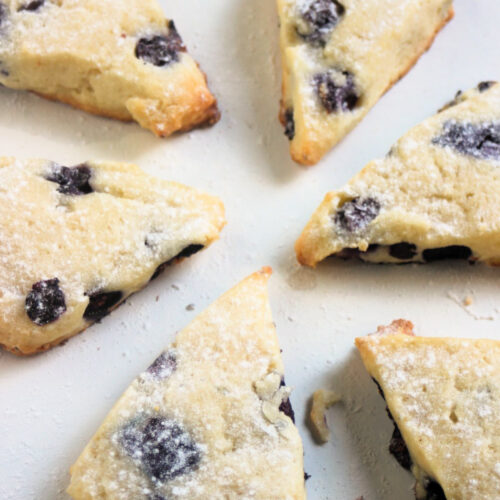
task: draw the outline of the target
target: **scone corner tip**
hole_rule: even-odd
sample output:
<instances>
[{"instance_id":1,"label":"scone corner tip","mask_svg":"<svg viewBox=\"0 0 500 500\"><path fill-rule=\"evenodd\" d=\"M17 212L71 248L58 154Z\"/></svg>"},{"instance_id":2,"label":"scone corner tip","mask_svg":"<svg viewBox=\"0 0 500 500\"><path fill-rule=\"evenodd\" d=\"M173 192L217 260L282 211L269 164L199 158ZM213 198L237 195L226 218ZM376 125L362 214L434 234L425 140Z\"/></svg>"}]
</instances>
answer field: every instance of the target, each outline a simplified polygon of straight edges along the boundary
<instances>
[{"instance_id":1,"label":"scone corner tip","mask_svg":"<svg viewBox=\"0 0 500 500\"><path fill-rule=\"evenodd\" d=\"M268 266L264 266L258 271L258 273L268 278L272 275L273 271L272 267Z\"/></svg>"},{"instance_id":2,"label":"scone corner tip","mask_svg":"<svg viewBox=\"0 0 500 500\"><path fill-rule=\"evenodd\" d=\"M371 16L366 25L373 30L368 40L359 41L360 6L355 2L314 0L285 0L277 2L280 19L280 40L283 70L281 109L279 117L290 143L290 152L293 160L302 165L315 165L358 124L388 89L411 69L423 53L430 48L436 36L454 15L452 0L430 0L426 2L405 2L396 10L393 1L367 2L366 11ZM401 36L393 37L396 24L401 31Z\"/></svg>"},{"instance_id":3,"label":"scone corner tip","mask_svg":"<svg viewBox=\"0 0 500 500\"><path fill-rule=\"evenodd\" d=\"M358 347L363 344L377 337L393 335L402 334L410 336L415 336L414 329L414 325L411 321L404 319L400 318L393 320L389 325L379 325L376 331L372 333L362 336L355 338L355 345Z\"/></svg>"}]
</instances>

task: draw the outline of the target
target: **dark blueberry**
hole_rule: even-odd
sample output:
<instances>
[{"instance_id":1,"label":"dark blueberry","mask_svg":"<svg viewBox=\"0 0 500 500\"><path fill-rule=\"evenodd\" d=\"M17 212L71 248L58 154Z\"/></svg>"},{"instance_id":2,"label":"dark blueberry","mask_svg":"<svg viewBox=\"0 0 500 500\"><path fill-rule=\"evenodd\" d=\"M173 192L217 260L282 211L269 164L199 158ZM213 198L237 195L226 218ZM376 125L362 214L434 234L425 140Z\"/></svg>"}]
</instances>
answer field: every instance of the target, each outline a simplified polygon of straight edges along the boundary
<instances>
[{"instance_id":1,"label":"dark blueberry","mask_svg":"<svg viewBox=\"0 0 500 500\"><path fill-rule=\"evenodd\" d=\"M118 291L113 291L111 292L97 292L89 295L89 302L83 316L88 321L98 321L110 313L113 307L120 302L123 296L122 292Z\"/></svg>"},{"instance_id":2,"label":"dark blueberry","mask_svg":"<svg viewBox=\"0 0 500 500\"><path fill-rule=\"evenodd\" d=\"M189 257L198 252L204 248L204 246L199 244L191 244L185 248L175 257L161 264L155 271L150 279L150 281L155 279L170 265L178 259L185 258Z\"/></svg>"},{"instance_id":3,"label":"dark blueberry","mask_svg":"<svg viewBox=\"0 0 500 500\"><path fill-rule=\"evenodd\" d=\"M369 244L368 249L367 247L366 251L360 253L372 253L376 251L381 246L378 244Z\"/></svg>"},{"instance_id":4,"label":"dark blueberry","mask_svg":"<svg viewBox=\"0 0 500 500\"><path fill-rule=\"evenodd\" d=\"M150 417L142 420L136 420L128 424L121 432L119 436L119 442L127 454L140 465L141 469L149 476L154 483L162 483L188 473L196 469L201 459L201 450L188 433L176 422L163 417Z\"/></svg>"},{"instance_id":5,"label":"dark blueberry","mask_svg":"<svg viewBox=\"0 0 500 500\"><path fill-rule=\"evenodd\" d=\"M294 118L293 109L287 109L285 113L285 135L289 140L293 140L293 139L295 135L295 125Z\"/></svg>"},{"instance_id":6,"label":"dark blueberry","mask_svg":"<svg viewBox=\"0 0 500 500\"><path fill-rule=\"evenodd\" d=\"M291 419L294 424L295 422L295 416L290 399L288 397L287 399L282 401L279 407L279 411L283 412L283 413ZM282 379L280 384L280 388L286 385L284 379Z\"/></svg>"},{"instance_id":7,"label":"dark blueberry","mask_svg":"<svg viewBox=\"0 0 500 500\"><path fill-rule=\"evenodd\" d=\"M8 14L8 9L6 5L2 3L0 3L0 26L2 25Z\"/></svg>"},{"instance_id":8,"label":"dark blueberry","mask_svg":"<svg viewBox=\"0 0 500 500\"><path fill-rule=\"evenodd\" d=\"M396 459L401 466L409 471L411 469L412 461L408 449L404 440L396 423L390 411L387 406L386 409L388 416L394 425L394 430L391 439L389 447L390 452ZM379 383L373 378L372 379L377 387L379 393L385 402L385 395Z\"/></svg>"},{"instance_id":9,"label":"dark blueberry","mask_svg":"<svg viewBox=\"0 0 500 500\"><path fill-rule=\"evenodd\" d=\"M46 180L59 184L58 192L68 195L84 195L94 192L89 182L92 175L91 169L86 165L80 165L73 167L68 167L57 165L55 165L52 169L51 173L46 177Z\"/></svg>"},{"instance_id":10,"label":"dark blueberry","mask_svg":"<svg viewBox=\"0 0 500 500\"><path fill-rule=\"evenodd\" d=\"M367 197L369 198L356 198L351 201L344 203L334 216L335 223L344 229L350 232L358 231L363 229L374 219L378 216L381 206L379 202L373 198Z\"/></svg>"},{"instance_id":11,"label":"dark blueberry","mask_svg":"<svg viewBox=\"0 0 500 500\"><path fill-rule=\"evenodd\" d=\"M423 251L423 257L426 262L431 262L448 259L465 260L471 258L472 252L470 248L463 246L454 245L445 247L431 249L427 249Z\"/></svg>"},{"instance_id":12,"label":"dark blueberry","mask_svg":"<svg viewBox=\"0 0 500 500\"><path fill-rule=\"evenodd\" d=\"M27 3L22 6L17 10L22 11L30 11L32 12L37 10L42 6L44 5L45 1L46 0L34 0L32 1Z\"/></svg>"},{"instance_id":13,"label":"dark blueberry","mask_svg":"<svg viewBox=\"0 0 500 500\"><path fill-rule=\"evenodd\" d=\"M283 412L283 413L291 419L294 424L295 422L295 416L293 408L289 398L285 399L287 400L282 401L282 402L279 407L279 411Z\"/></svg>"},{"instance_id":14,"label":"dark blueberry","mask_svg":"<svg viewBox=\"0 0 500 500\"><path fill-rule=\"evenodd\" d=\"M344 6L336 0L312 0L307 8L301 12L302 22L297 28L298 34L306 40L314 45L319 45L324 46L326 42L329 33L338 23L345 10Z\"/></svg>"},{"instance_id":15,"label":"dark blueberry","mask_svg":"<svg viewBox=\"0 0 500 500\"><path fill-rule=\"evenodd\" d=\"M204 248L204 246L199 244L191 244L180 252L175 259L186 258L187 258L195 254L200 251Z\"/></svg>"},{"instance_id":16,"label":"dark blueberry","mask_svg":"<svg viewBox=\"0 0 500 500\"><path fill-rule=\"evenodd\" d=\"M358 101L359 96L354 84L354 78L352 74L346 71L335 71L315 75L313 79L313 84L317 94L323 106L328 113L353 110Z\"/></svg>"},{"instance_id":17,"label":"dark blueberry","mask_svg":"<svg viewBox=\"0 0 500 500\"><path fill-rule=\"evenodd\" d=\"M451 147L461 154L468 155L481 159L493 159L500 160L500 123L481 123L477 124L467 123L458 123L454 121L448 121L444 123L442 135L435 137L431 142L442 147Z\"/></svg>"},{"instance_id":18,"label":"dark blueberry","mask_svg":"<svg viewBox=\"0 0 500 500\"><path fill-rule=\"evenodd\" d=\"M357 259L363 260L362 257L367 254L375 252L380 246L379 244L370 244L366 250L362 251L357 248L344 248L339 252L332 254L336 257L344 260Z\"/></svg>"},{"instance_id":19,"label":"dark blueberry","mask_svg":"<svg viewBox=\"0 0 500 500\"><path fill-rule=\"evenodd\" d=\"M410 243L404 242L394 244L389 246L389 254L393 257L398 259L405 260L412 259L418 253L416 245Z\"/></svg>"},{"instance_id":20,"label":"dark blueberry","mask_svg":"<svg viewBox=\"0 0 500 500\"><path fill-rule=\"evenodd\" d=\"M167 35L157 35L147 38L141 38L137 43L135 51L136 57L156 66L163 67L179 60L178 53L186 50L182 40L175 27L173 20L169 24L169 31Z\"/></svg>"},{"instance_id":21,"label":"dark blueberry","mask_svg":"<svg viewBox=\"0 0 500 500\"><path fill-rule=\"evenodd\" d=\"M460 90L458 90L453 99L447 103L441 108L440 107L439 112L441 112L445 110L458 104L461 100L461 99L463 92Z\"/></svg>"},{"instance_id":22,"label":"dark blueberry","mask_svg":"<svg viewBox=\"0 0 500 500\"><path fill-rule=\"evenodd\" d=\"M62 290L59 286L59 278L54 278L47 280L39 281L32 286L32 290L28 294L25 301L25 309L28 316L34 323L40 326L48 324L57 320L66 310L65 296Z\"/></svg>"},{"instance_id":23,"label":"dark blueberry","mask_svg":"<svg viewBox=\"0 0 500 500\"><path fill-rule=\"evenodd\" d=\"M172 263L172 259L168 261L163 263L158 266L151 277L150 280L151 281L155 280L159 276L163 273L166 268L167 267Z\"/></svg>"},{"instance_id":24,"label":"dark blueberry","mask_svg":"<svg viewBox=\"0 0 500 500\"><path fill-rule=\"evenodd\" d=\"M425 500L447 500L443 490L439 484L435 481L429 479L425 487L426 489L426 495Z\"/></svg>"},{"instance_id":25,"label":"dark blueberry","mask_svg":"<svg viewBox=\"0 0 500 500\"><path fill-rule=\"evenodd\" d=\"M404 440L397 425L395 424L394 430L391 439L389 447L389 451L395 458L402 467L408 470L412 469L411 468L412 462L408 449Z\"/></svg>"},{"instance_id":26,"label":"dark blueberry","mask_svg":"<svg viewBox=\"0 0 500 500\"><path fill-rule=\"evenodd\" d=\"M161 354L148 368L146 372L157 380L163 380L171 376L172 373L176 370L177 366L176 356L173 352L169 351Z\"/></svg>"},{"instance_id":27,"label":"dark blueberry","mask_svg":"<svg viewBox=\"0 0 500 500\"><path fill-rule=\"evenodd\" d=\"M379 393L384 400L385 402L385 395L379 383L372 377L372 380L376 385Z\"/></svg>"},{"instance_id":28,"label":"dark blueberry","mask_svg":"<svg viewBox=\"0 0 500 500\"><path fill-rule=\"evenodd\" d=\"M478 87L479 92L481 92L481 93L487 90L497 83L494 81L483 81L485 82L480 82L477 87Z\"/></svg>"},{"instance_id":29,"label":"dark blueberry","mask_svg":"<svg viewBox=\"0 0 500 500\"><path fill-rule=\"evenodd\" d=\"M357 248L343 248L341 251L331 255L335 257L344 260L349 260L357 258L361 257L360 256L360 250Z\"/></svg>"}]
</instances>

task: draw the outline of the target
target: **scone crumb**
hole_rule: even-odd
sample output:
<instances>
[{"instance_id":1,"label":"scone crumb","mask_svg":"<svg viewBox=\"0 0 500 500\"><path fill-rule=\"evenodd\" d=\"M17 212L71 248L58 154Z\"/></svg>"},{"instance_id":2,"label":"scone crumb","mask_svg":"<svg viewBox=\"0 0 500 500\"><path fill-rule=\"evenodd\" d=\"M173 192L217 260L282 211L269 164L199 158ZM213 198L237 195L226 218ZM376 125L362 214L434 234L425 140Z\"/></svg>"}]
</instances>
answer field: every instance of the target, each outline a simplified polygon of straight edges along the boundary
<instances>
[{"instance_id":1,"label":"scone crumb","mask_svg":"<svg viewBox=\"0 0 500 500\"><path fill-rule=\"evenodd\" d=\"M390 325L384 326L379 326L376 331L375 335L390 335L405 334L410 336L414 336L413 330L414 326L411 322L403 319L398 319L393 321Z\"/></svg>"},{"instance_id":2,"label":"scone crumb","mask_svg":"<svg viewBox=\"0 0 500 500\"><path fill-rule=\"evenodd\" d=\"M480 315L475 313L469 306L473 304L473 297L467 297L464 299L462 299L450 291L447 293L447 297L460 307L464 311L470 316L476 320L487 321L494 321L496 316L492 314L488 315Z\"/></svg>"},{"instance_id":3,"label":"scone crumb","mask_svg":"<svg viewBox=\"0 0 500 500\"><path fill-rule=\"evenodd\" d=\"M262 413L267 420L274 425L281 434L286 437L288 430L289 419L285 416L281 410L281 406L282 402L288 400L292 389L282 383L282 375L276 372L273 372L268 374L262 379L255 383L255 390L258 396L262 401Z\"/></svg>"},{"instance_id":4,"label":"scone crumb","mask_svg":"<svg viewBox=\"0 0 500 500\"><path fill-rule=\"evenodd\" d=\"M330 432L327 425L325 414L326 410L341 400L341 396L334 392L329 390L320 389L315 391L312 397L312 407L309 415L310 427L314 437L319 443L323 444L329 441L330 437Z\"/></svg>"}]
</instances>

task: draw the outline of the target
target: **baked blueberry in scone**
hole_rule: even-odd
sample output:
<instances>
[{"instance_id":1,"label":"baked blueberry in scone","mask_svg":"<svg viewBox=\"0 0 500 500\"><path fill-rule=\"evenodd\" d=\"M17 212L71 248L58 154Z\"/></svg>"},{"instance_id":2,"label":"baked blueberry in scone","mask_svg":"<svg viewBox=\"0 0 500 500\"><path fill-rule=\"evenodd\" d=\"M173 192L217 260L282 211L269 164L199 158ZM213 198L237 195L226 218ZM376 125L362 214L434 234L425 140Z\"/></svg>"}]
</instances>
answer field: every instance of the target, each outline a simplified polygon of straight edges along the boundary
<instances>
[{"instance_id":1,"label":"baked blueberry in scone","mask_svg":"<svg viewBox=\"0 0 500 500\"><path fill-rule=\"evenodd\" d=\"M317 163L325 153L345 136L368 112L388 88L406 73L431 44L436 34L453 15L452 0L278 0L283 76L280 119L285 128L285 133L289 140L292 158L301 164L310 165Z\"/></svg>"},{"instance_id":2,"label":"baked blueberry in scone","mask_svg":"<svg viewBox=\"0 0 500 500\"><path fill-rule=\"evenodd\" d=\"M225 222L223 205L218 199L177 183L160 180L146 174L134 165L105 162L89 162L75 166L65 166L46 160L16 160L12 158L0 158L0 345L17 354L28 354L47 349L78 333L105 316L133 293L141 289L170 263L193 254L212 243L218 236Z\"/></svg>"},{"instance_id":3,"label":"baked blueberry in scone","mask_svg":"<svg viewBox=\"0 0 500 500\"><path fill-rule=\"evenodd\" d=\"M288 403L290 388L284 385L284 369L267 295L267 281L272 270L265 268L246 279L221 297L178 334L175 340L148 369L136 378L115 405L71 469L71 482L67 492L76 500L227 499L248 498L265 500L272 499L305 499L302 443L296 428L285 410L292 408Z\"/></svg>"},{"instance_id":4,"label":"baked blueberry in scone","mask_svg":"<svg viewBox=\"0 0 500 500\"><path fill-rule=\"evenodd\" d=\"M0 0L0 83L10 88L30 90L50 99L61 101L89 112L126 121L134 120L158 136L167 136L178 130L188 130L198 125L215 123L219 116L215 99L208 89L205 76L188 52L172 20L166 20L157 0Z\"/></svg>"},{"instance_id":5,"label":"baked blueberry in scone","mask_svg":"<svg viewBox=\"0 0 500 500\"><path fill-rule=\"evenodd\" d=\"M372 161L341 190L329 193L313 215L296 244L297 257L301 263L313 266L328 256L357 257L365 261L383 263L431 262L444 259L462 259L472 261L483 261L491 265L500 265L500 122L500 85L492 82L483 82L474 89L460 94L439 113L413 128L396 143L384 159Z\"/></svg>"},{"instance_id":6,"label":"baked blueberry in scone","mask_svg":"<svg viewBox=\"0 0 500 500\"><path fill-rule=\"evenodd\" d=\"M500 496L500 342L496 340L418 337L413 335L413 326L409 321L397 320L387 327L380 327L375 334L356 339L356 343L367 371L377 384L381 395L385 400L389 417L393 420L395 428L390 444L390 451L401 465L412 472L416 479L416 497L420 500L491 500Z\"/></svg>"}]
</instances>

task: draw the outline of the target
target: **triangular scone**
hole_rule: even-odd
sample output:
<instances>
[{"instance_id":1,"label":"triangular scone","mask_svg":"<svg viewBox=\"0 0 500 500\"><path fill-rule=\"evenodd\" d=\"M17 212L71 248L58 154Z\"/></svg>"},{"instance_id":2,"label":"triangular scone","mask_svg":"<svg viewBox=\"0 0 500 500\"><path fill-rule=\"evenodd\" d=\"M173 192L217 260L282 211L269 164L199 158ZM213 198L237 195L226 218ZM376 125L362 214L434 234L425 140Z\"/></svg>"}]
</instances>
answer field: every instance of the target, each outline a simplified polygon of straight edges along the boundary
<instances>
[{"instance_id":1,"label":"triangular scone","mask_svg":"<svg viewBox=\"0 0 500 500\"><path fill-rule=\"evenodd\" d=\"M404 468L411 469L417 480L416 495L418 499L447 500L491 500L500 498L500 342L495 340L414 337L412 331L413 326L409 321L397 320L387 327L379 327L377 334L355 340L366 368L378 385L395 425L390 451Z\"/></svg>"},{"instance_id":2,"label":"triangular scone","mask_svg":"<svg viewBox=\"0 0 500 500\"><path fill-rule=\"evenodd\" d=\"M452 0L278 0L281 29L281 46L283 70L282 96L280 118L285 128L285 133L291 141L291 154L294 160L305 165L315 164L361 120L390 86L405 74L431 44L436 34L453 15Z\"/></svg>"},{"instance_id":3,"label":"triangular scone","mask_svg":"<svg viewBox=\"0 0 500 500\"><path fill-rule=\"evenodd\" d=\"M205 77L188 53L172 21L166 20L157 0L3 0L0 4L0 83L11 88L29 90L48 98L61 101L89 112L127 121L134 120L159 136L167 136L178 130L188 130L198 125L215 123L219 117L215 99L208 89Z\"/></svg>"},{"instance_id":4,"label":"triangular scone","mask_svg":"<svg viewBox=\"0 0 500 500\"><path fill-rule=\"evenodd\" d=\"M290 390L284 383L284 370L267 295L267 281L272 270L265 268L246 279L220 298L177 335L175 342L143 373L134 381L114 407L71 469L71 483L67 492L76 500L228 499L247 498L267 500L305 500L302 442L293 421L293 413L288 398Z\"/></svg>"},{"instance_id":5,"label":"triangular scone","mask_svg":"<svg viewBox=\"0 0 500 500\"><path fill-rule=\"evenodd\" d=\"M100 319L130 295L142 288L175 259L189 256L216 240L225 222L223 205L218 199L177 183L160 180L147 175L134 165L99 162L90 162L69 168L46 160L17 161L11 158L0 158L0 345L18 354L28 354L47 349L78 333Z\"/></svg>"},{"instance_id":6,"label":"triangular scone","mask_svg":"<svg viewBox=\"0 0 500 500\"><path fill-rule=\"evenodd\" d=\"M331 254L345 257L356 256L365 261L401 263L412 262L429 262L449 258L483 261L491 265L500 265L500 129L500 85L484 81L476 88L458 96L439 113L413 128L397 142L384 159L371 162L340 191L329 193L312 217L296 244L297 257L301 263L313 266Z\"/></svg>"}]
</instances>

